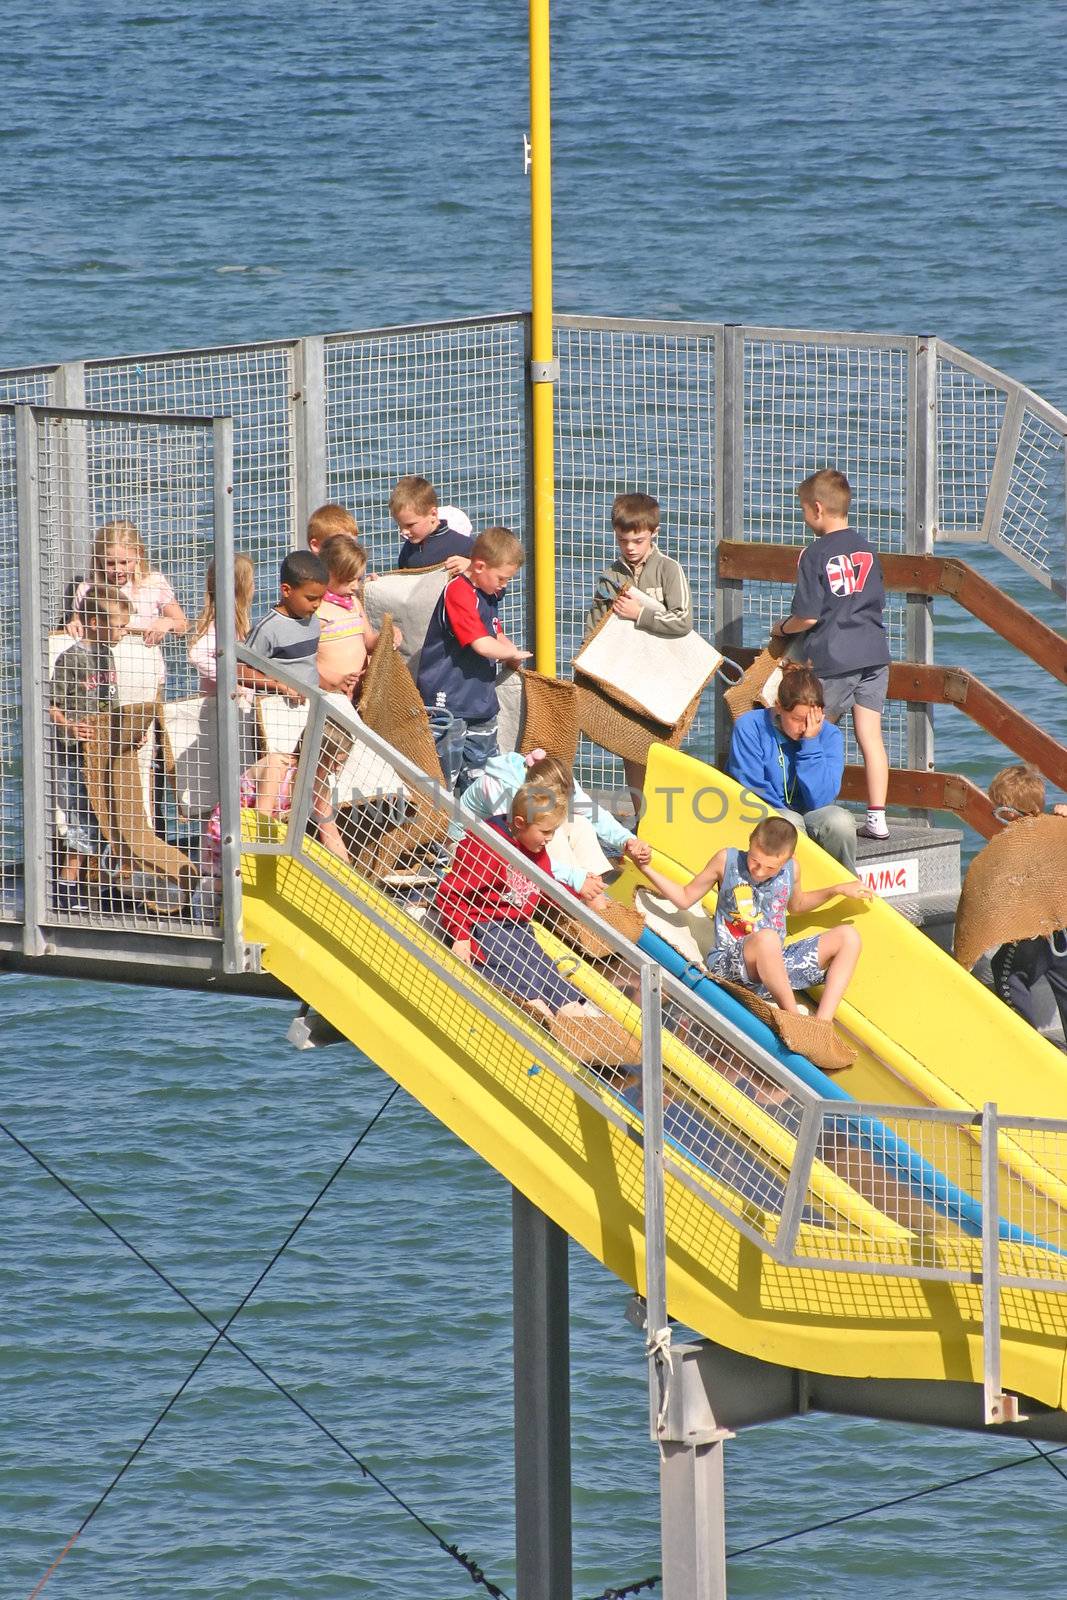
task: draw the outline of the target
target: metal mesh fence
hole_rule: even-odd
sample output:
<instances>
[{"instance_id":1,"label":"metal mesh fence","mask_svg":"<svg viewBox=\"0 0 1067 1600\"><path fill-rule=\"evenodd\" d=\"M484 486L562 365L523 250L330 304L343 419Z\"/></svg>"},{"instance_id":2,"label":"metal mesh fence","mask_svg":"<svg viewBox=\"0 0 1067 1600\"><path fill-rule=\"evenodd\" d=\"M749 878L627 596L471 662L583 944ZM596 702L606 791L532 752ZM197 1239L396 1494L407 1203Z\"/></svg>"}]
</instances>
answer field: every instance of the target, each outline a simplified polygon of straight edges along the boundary
<instances>
[{"instance_id":1,"label":"metal mesh fence","mask_svg":"<svg viewBox=\"0 0 1067 1600\"><path fill-rule=\"evenodd\" d=\"M1006 394L1000 387L940 355L937 365L937 536L975 540L979 539L1006 405Z\"/></svg>"},{"instance_id":2,"label":"metal mesh fence","mask_svg":"<svg viewBox=\"0 0 1067 1600\"><path fill-rule=\"evenodd\" d=\"M560 376L557 392L557 635L560 670L566 673L586 630L597 577L618 556L611 524L611 503L618 493L642 491L660 502L660 546L682 565L691 586L694 629L708 639L714 638L714 555L716 488L716 368L721 330L565 318L556 321ZM585 744L580 759L581 780L602 788L621 785L621 763ZM710 757L713 743L711 696L686 740L695 753Z\"/></svg>"},{"instance_id":3,"label":"metal mesh fence","mask_svg":"<svg viewBox=\"0 0 1067 1600\"><path fill-rule=\"evenodd\" d=\"M744 339L743 412L743 528L731 536L755 542L806 543L809 539L796 496L796 485L811 472L832 465L845 473L853 487L852 521L877 550L896 554L905 549L909 484L909 341L863 344L834 342L831 337L746 332ZM784 585L747 585L744 592L743 643L758 648L765 643L773 622L787 613L792 591ZM907 713L905 706L890 701L883 719L884 740L893 766L908 766ZM885 617L893 659L907 659L907 601L901 596L888 596ZM845 719L846 759L854 763L861 759L849 719Z\"/></svg>"},{"instance_id":4,"label":"metal mesh fence","mask_svg":"<svg viewBox=\"0 0 1067 1600\"><path fill-rule=\"evenodd\" d=\"M446 325L331 336L325 342L326 499L345 505L355 516L369 551L371 571L385 572L394 569L401 539L388 511L388 499L398 477L415 474L426 478L436 487L440 507L457 506L479 531L494 524L509 527L524 543L528 534L526 507L525 319L519 315ZM525 585L521 575L509 588L503 613L505 630L520 639L525 633Z\"/></svg>"},{"instance_id":5,"label":"metal mesh fence","mask_svg":"<svg viewBox=\"0 0 1067 1600\"><path fill-rule=\"evenodd\" d=\"M233 487L235 548L254 560L262 601L269 605L276 598L278 562L297 541L295 519L295 357L292 343L277 343L218 350L191 351L111 361L88 362L85 368L85 405L92 408L234 419L234 470Z\"/></svg>"},{"instance_id":6,"label":"metal mesh fence","mask_svg":"<svg viewBox=\"0 0 1067 1600\"><path fill-rule=\"evenodd\" d=\"M141 420L40 411L34 412L37 462L42 671L44 728L45 900L43 919L52 924L127 926L162 932L207 931L195 902L202 821L218 798L217 753L211 703L198 695L199 678L186 650L189 619L200 612L213 540L213 435L210 423Z\"/></svg>"},{"instance_id":7,"label":"metal mesh fence","mask_svg":"<svg viewBox=\"0 0 1067 1600\"><path fill-rule=\"evenodd\" d=\"M1067 594L1067 485L1064 442L1067 437L1067 418L1041 401L1021 385L950 347L939 351L937 373L938 537L962 541L987 540L1047 586Z\"/></svg>"}]
</instances>

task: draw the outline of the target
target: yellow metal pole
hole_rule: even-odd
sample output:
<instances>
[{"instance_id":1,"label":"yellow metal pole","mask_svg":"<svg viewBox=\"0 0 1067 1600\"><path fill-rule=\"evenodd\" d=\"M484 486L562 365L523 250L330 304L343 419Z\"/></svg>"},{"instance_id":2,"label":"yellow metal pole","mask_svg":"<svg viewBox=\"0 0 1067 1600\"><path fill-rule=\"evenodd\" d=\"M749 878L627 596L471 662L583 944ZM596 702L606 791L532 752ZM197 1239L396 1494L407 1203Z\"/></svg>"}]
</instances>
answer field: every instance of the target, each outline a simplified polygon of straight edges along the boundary
<instances>
[{"instance_id":1,"label":"yellow metal pole","mask_svg":"<svg viewBox=\"0 0 1067 1600\"><path fill-rule=\"evenodd\" d=\"M556 569L554 469L554 382L556 374L553 344L550 60L550 0L529 0L530 62L531 259L531 348L533 487L534 664L539 671L554 676L556 672Z\"/></svg>"}]
</instances>

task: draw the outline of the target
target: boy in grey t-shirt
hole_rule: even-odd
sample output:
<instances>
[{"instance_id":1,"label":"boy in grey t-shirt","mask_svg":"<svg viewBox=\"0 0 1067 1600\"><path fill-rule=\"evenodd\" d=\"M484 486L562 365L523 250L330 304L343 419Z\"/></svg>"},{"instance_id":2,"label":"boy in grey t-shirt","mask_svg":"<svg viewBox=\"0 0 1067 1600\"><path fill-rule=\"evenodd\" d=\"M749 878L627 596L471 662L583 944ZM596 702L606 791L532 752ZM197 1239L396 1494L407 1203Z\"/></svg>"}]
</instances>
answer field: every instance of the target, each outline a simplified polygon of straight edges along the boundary
<instances>
[{"instance_id":1,"label":"boy in grey t-shirt","mask_svg":"<svg viewBox=\"0 0 1067 1600\"><path fill-rule=\"evenodd\" d=\"M322 560L310 551L290 552L280 566L280 597L275 607L256 623L244 642L248 649L269 660L274 660L313 689L319 688L317 656L321 626L317 613L327 588L328 572ZM298 703L305 698L299 691L244 663L238 663L238 682L258 690L276 693Z\"/></svg>"}]
</instances>

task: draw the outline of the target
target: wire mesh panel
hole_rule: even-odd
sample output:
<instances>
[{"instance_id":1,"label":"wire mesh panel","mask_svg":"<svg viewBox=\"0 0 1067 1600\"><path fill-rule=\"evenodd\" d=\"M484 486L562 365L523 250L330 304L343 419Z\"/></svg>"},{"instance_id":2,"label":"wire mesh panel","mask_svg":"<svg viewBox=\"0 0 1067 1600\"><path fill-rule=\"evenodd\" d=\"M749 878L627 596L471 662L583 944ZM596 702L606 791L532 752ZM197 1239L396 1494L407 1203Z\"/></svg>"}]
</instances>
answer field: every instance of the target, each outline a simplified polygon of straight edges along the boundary
<instances>
[{"instance_id":1,"label":"wire mesh panel","mask_svg":"<svg viewBox=\"0 0 1067 1600\"><path fill-rule=\"evenodd\" d=\"M986 503L990 488L1000 432L1006 410L1006 390L988 378L962 368L939 351L936 386L937 448L937 537L978 541L981 537Z\"/></svg>"},{"instance_id":2,"label":"wire mesh panel","mask_svg":"<svg viewBox=\"0 0 1067 1600\"><path fill-rule=\"evenodd\" d=\"M193 351L89 363L85 367L85 404L93 408L232 418L234 427L234 513L235 547L255 562L260 589L273 601L279 562L295 542L294 345L278 343L213 350Z\"/></svg>"},{"instance_id":3,"label":"wire mesh panel","mask_svg":"<svg viewBox=\"0 0 1067 1600\"><path fill-rule=\"evenodd\" d=\"M1047 586L1067 594L1067 470L1064 465L1067 418L1019 384L952 347L940 347L937 372L938 538L962 541L988 541Z\"/></svg>"},{"instance_id":4,"label":"wire mesh panel","mask_svg":"<svg viewBox=\"0 0 1067 1600\"><path fill-rule=\"evenodd\" d=\"M188 624L201 610L214 535L213 432L209 423L35 410L40 587L42 716L46 734L43 771L45 880L44 920L51 924L125 926L164 932L208 931L195 901L203 834L218 796L212 660L199 673L188 655Z\"/></svg>"},{"instance_id":5,"label":"wire mesh panel","mask_svg":"<svg viewBox=\"0 0 1067 1600\"><path fill-rule=\"evenodd\" d=\"M1000 1265L1004 1275L1020 1279L1052 1279L1067 1285L1067 1127L1034 1119L1002 1118L997 1131L999 1208L1003 1219Z\"/></svg>"},{"instance_id":6,"label":"wire mesh panel","mask_svg":"<svg viewBox=\"0 0 1067 1600\"><path fill-rule=\"evenodd\" d=\"M13 410L0 409L0 918L7 921L18 917L18 886L21 875L22 847L20 636L18 564L18 515L15 419Z\"/></svg>"},{"instance_id":7,"label":"wire mesh panel","mask_svg":"<svg viewBox=\"0 0 1067 1600\"><path fill-rule=\"evenodd\" d=\"M653 495L660 504L660 547L680 563L691 585L694 629L710 640L714 634L713 598L716 485L716 367L721 329L564 317L555 324L560 373L557 389L557 635L560 670L565 674L585 634L598 576L618 555L611 523L611 507L616 494L638 491ZM601 789L620 786L621 763L586 745L580 759L581 780ZM709 757L713 740L710 695L691 729L686 746Z\"/></svg>"},{"instance_id":8,"label":"wire mesh panel","mask_svg":"<svg viewBox=\"0 0 1067 1600\"><path fill-rule=\"evenodd\" d=\"M35 403L46 404L54 399L58 369L54 367L39 367L0 372L0 404L13 403Z\"/></svg>"},{"instance_id":9,"label":"wire mesh panel","mask_svg":"<svg viewBox=\"0 0 1067 1600\"><path fill-rule=\"evenodd\" d=\"M401 539L387 509L391 490L400 476L419 475L435 485L440 506L456 506L469 517L476 531L498 524L509 528L522 540L526 534L524 317L514 316L442 325L329 336L325 344L327 497L353 512L369 549L372 571L394 569ZM504 609L504 629L520 638L525 630L524 585L521 578L509 587Z\"/></svg>"},{"instance_id":10,"label":"wire mesh panel","mask_svg":"<svg viewBox=\"0 0 1067 1600\"><path fill-rule=\"evenodd\" d=\"M906 549L909 484L909 341L835 341L833 335L800 335L782 330L744 330L742 531L738 536L753 542L806 543L809 539L795 491L803 477L826 466L843 470L853 489L850 519L876 550L896 554ZM744 594L744 643L759 648L766 642L772 623L787 613L793 590L781 585L747 585ZM882 725L891 765L908 766L907 711L901 703L888 703ZM907 601L890 594L884 610L890 650L895 660L907 659ZM860 760L849 720L845 719L846 760Z\"/></svg>"}]
</instances>

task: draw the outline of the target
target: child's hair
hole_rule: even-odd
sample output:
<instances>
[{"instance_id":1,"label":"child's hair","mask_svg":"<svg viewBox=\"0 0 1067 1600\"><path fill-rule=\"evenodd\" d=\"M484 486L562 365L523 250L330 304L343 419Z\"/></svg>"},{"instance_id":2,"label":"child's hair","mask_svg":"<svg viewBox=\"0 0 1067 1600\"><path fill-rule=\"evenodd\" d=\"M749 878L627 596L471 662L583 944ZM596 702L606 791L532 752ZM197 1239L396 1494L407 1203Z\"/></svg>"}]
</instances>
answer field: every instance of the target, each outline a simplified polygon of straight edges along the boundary
<instances>
[{"instance_id":1,"label":"child's hair","mask_svg":"<svg viewBox=\"0 0 1067 1600\"><path fill-rule=\"evenodd\" d=\"M137 555L137 568L134 581L139 582L149 575L150 565L145 546L137 527L127 519L116 519L106 523L99 528L93 540L91 564L94 581L105 582L105 558L107 550L119 547L135 551Z\"/></svg>"},{"instance_id":2,"label":"child's hair","mask_svg":"<svg viewBox=\"0 0 1067 1600\"><path fill-rule=\"evenodd\" d=\"M471 549L470 562L481 561L491 567L511 565L521 567L526 557L523 548L517 537L507 527L495 526L486 529L477 536Z\"/></svg>"},{"instance_id":3,"label":"child's hair","mask_svg":"<svg viewBox=\"0 0 1067 1600\"><path fill-rule=\"evenodd\" d=\"M366 551L356 538L347 533L334 533L322 542L318 553L327 570L330 582L350 583L360 578L366 570L367 560Z\"/></svg>"},{"instance_id":4,"label":"child's hair","mask_svg":"<svg viewBox=\"0 0 1067 1600\"><path fill-rule=\"evenodd\" d=\"M436 490L426 478L416 475L405 475L398 480L389 498L388 507L390 514L395 518L400 511L409 509L420 515L425 515L437 509L438 501Z\"/></svg>"},{"instance_id":5,"label":"child's hair","mask_svg":"<svg viewBox=\"0 0 1067 1600\"><path fill-rule=\"evenodd\" d=\"M509 808L509 820L513 825L518 817L522 817L526 823L542 826L555 826L564 820L567 810L566 798L556 788L545 783L527 782L515 795Z\"/></svg>"},{"instance_id":6,"label":"child's hair","mask_svg":"<svg viewBox=\"0 0 1067 1600\"><path fill-rule=\"evenodd\" d=\"M852 491L848 480L843 473L836 469L827 468L819 470L805 478L797 487L797 496L803 503L812 504L817 500L833 515L846 515L850 507Z\"/></svg>"},{"instance_id":7,"label":"child's hair","mask_svg":"<svg viewBox=\"0 0 1067 1600\"><path fill-rule=\"evenodd\" d=\"M321 583L325 585L328 581L328 574L325 564L319 556L308 550L297 550L289 553L280 564L280 584L294 588L299 588L310 583Z\"/></svg>"},{"instance_id":8,"label":"child's hair","mask_svg":"<svg viewBox=\"0 0 1067 1600\"><path fill-rule=\"evenodd\" d=\"M527 785L534 783L556 787L565 797L573 792L574 784L572 769L559 757L547 754L542 758L529 764L527 771Z\"/></svg>"},{"instance_id":9,"label":"child's hair","mask_svg":"<svg viewBox=\"0 0 1067 1600\"><path fill-rule=\"evenodd\" d=\"M131 614L130 602L117 586L100 583L92 583L86 592L81 603L81 616L86 621L108 620L116 613L121 614L127 622Z\"/></svg>"},{"instance_id":10,"label":"child's hair","mask_svg":"<svg viewBox=\"0 0 1067 1600\"><path fill-rule=\"evenodd\" d=\"M824 708L825 702L822 681L809 665L793 662L783 662L781 666L782 675L777 692L776 703L781 710L790 711L801 705Z\"/></svg>"},{"instance_id":11,"label":"child's hair","mask_svg":"<svg viewBox=\"0 0 1067 1600\"><path fill-rule=\"evenodd\" d=\"M234 555L235 631L238 639L243 640L248 634L251 624L251 610L254 591L255 568L251 558L239 553ZM213 560L208 563L205 576L205 599L203 607L189 636L189 644L196 643L216 622L215 565Z\"/></svg>"},{"instance_id":12,"label":"child's hair","mask_svg":"<svg viewBox=\"0 0 1067 1600\"><path fill-rule=\"evenodd\" d=\"M1032 764L1017 764L1008 766L997 773L990 783L988 793L994 808L1014 811L1021 816L1039 816L1044 810L1046 794L1044 778Z\"/></svg>"},{"instance_id":13,"label":"child's hair","mask_svg":"<svg viewBox=\"0 0 1067 1600\"><path fill-rule=\"evenodd\" d=\"M660 519L660 509L657 499L645 493L636 492L621 494L615 497L612 507L611 520L615 533L632 533L648 529L654 533L658 531Z\"/></svg>"},{"instance_id":14,"label":"child's hair","mask_svg":"<svg viewBox=\"0 0 1067 1600\"><path fill-rule=\"evenodd\" d=\"M360 531L353 515L346 507L336 503L327 503L316 509L309 518L307 529L307 540L309 545L314 541L318 542L320 549L323 542L332 536L342 534L358 539Z\"/></svg>"},{"instance_id":15,"label":"child's hair","mask_svg":"<svg viewBox=\"0 0 1067 1600\"><path fill-rule=\"evenodd\" d=\"M798 835L795 825L786 819L778 816L770 816L761 820L752 831L749 841L749 847L762 849L772 856L792 856L795 851Z\"/></svg>"}]
</instances>

